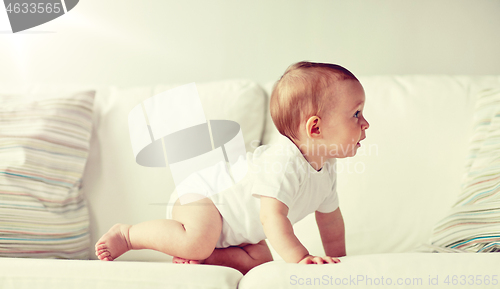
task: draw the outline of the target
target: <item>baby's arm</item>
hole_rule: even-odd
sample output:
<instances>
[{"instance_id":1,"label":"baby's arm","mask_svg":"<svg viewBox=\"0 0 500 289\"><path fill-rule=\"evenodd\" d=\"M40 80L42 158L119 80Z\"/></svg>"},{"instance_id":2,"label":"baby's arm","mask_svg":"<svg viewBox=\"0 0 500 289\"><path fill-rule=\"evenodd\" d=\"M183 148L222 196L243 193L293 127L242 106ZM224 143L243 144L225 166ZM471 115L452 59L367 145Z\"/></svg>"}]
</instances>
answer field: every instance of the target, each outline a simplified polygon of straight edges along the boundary
<instances>
[{"instance_id":1,"label":"baby's arm","mask_svg":"<svg viewBox=\"0 0 500 289\"><path fill-rule=\"evenodd\" d=\"M288 214L288 207L277 199L269 197L261 196L260 198L261 206L260 217L266 236L271 244L280 256L288 263L304 263L308 264L313 263L334 263L338 262L338 259L326 257L324 258L311 256L305 247L300 242L294 234L292 225L287 216Z\"/></svg>"},{"instance_id":2,"label":"baby's arm","mask_svg":"<svg viewBox=\"0 0 500 289\"><path fill-rule=\"evenodd\" d=\"M346 255L345 240L345 231L343 218L339 207L335 211L328 213L323 213L316 211L315 215L317 224L319 229L324 249L327 256L341 257Z\"/></svg>"}]
</instances>

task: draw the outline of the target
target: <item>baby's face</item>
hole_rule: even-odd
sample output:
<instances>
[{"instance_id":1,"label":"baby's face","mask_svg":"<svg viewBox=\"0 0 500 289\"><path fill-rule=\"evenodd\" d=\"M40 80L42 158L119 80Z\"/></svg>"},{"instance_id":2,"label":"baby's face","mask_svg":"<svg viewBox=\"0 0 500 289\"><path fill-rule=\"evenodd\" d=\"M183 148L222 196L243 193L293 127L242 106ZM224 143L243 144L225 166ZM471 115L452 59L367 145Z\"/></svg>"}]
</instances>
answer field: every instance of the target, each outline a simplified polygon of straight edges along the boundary
<instances>
[{"instance_id":1,"label":"baby's face","mask_svg":"<svg viewBox=\"0 0 500 289\"><path fill-rule=\"evenodd\" d=\"M336 91L331 91L337 95L336 101L331 102L328 112L320 129L322 132L321 142L327 146L328 150L328 157L341 158L354 156L360 146L359 142L366 137L365 131L369 126L369 124L363 115L363 111L365 99L364 89L358 81L352 80L346 80L336 87Z\"/></svg>"}]
</instances>

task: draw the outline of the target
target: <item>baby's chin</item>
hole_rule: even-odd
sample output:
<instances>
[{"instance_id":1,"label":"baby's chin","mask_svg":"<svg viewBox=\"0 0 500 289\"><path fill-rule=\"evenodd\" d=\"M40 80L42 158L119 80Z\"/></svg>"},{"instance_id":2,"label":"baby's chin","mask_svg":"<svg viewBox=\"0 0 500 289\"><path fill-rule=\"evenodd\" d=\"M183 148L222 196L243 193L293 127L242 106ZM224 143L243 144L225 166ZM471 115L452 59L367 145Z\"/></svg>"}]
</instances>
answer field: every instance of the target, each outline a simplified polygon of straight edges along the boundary
<instances>
[{"instance_id":1,"label":"baby's chin","mask_svg":"<svg viewBox=\"0 0 500 289\"><path fill-rule=\"evenodd\" d=\"M354 147L351 147L347 150L342 151L342 150L339 151L335 153L331 153L326 157L329 158L343 158L354 157L357 153L358 150L360 146L356 145L352 146Z\"/></svg>"}]
</instances>

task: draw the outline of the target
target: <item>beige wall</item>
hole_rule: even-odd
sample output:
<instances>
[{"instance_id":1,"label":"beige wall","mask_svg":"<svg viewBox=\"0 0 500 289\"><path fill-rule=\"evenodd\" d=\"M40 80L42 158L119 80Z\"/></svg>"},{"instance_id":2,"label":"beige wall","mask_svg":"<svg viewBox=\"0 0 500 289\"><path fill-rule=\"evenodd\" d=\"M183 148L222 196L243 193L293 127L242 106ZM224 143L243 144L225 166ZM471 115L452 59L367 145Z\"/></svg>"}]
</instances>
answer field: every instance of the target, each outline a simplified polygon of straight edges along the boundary
<instances>
[{"instance_id":1,"label":"beige wall","mask_svg":"<svg viewBox=\"0 0 500 289\"><path fill-rule=\"evenodd\" d=\"M500 0L380 0L376 1L342 0L248 0L244 1L224 0L215 1L171 0L83 0L67 15L22 33L11 34L6 11L0 11L0 83L67 82L90 84L114 84L123 86L162 83L183 83L235 78L249 78L262 82L277 79L288 65L299 60L325 61L342 64L358 75L389 74L500 74Z\"/></svg>"}]
</instances>

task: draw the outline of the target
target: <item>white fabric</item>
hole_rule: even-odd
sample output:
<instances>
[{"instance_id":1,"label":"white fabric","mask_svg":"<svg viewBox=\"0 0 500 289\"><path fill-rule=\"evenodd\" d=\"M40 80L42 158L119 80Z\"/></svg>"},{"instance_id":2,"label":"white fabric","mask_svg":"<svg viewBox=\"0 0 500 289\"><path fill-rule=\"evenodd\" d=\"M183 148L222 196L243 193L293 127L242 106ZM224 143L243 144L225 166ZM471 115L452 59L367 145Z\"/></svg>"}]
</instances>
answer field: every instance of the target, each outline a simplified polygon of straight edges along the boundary
<instances>
[{"instance_id":1,"label":"white fabric","mask_svg":"<svg viewBox=\"0 0 500 289\"><path fill-rule=\"evenodd\" d=\"M146 99L183 84L130 87L107 86L97 90L94 120L94 128L91 143L91 149L83 180L83 190L88 199L91 219L91 241L90 256L95 259L93 244L116 223L136 224L145 221L164 218L168 200L175 187L170 169L145 167L138 165L135 160L130 139L128 125L128 113L137 105ZM196 84L206 119L225 119L235 121L240 124L247 151L252 151L260 142L264 120L265 95L259 85L249 80L228 80L222 81ZM125 252L118 260L138 260L142 261L161 260L171 260L170 256L151 250Z\"/></svg>"},{"instance_id":2,"label":"white fabric","mask_svg":"<svg viewBox=\"0 0 500 289\"><path fill-rule=\"evenodd\" d=\"M29 289L33 288L42 289L64 289L68 288L79 289L93 289L116 288L125 289L129 288L160 289L168 288L170 289L201 288L216 289L220 288L233 289L237 287L238 282L242 276L240 272L232 268L219 266L174 264L163 262L122 262L118 261L108 262L97 260L67 260L45 259L0 258L0 287L4 289Z\"/></svg>"},{"instance_id":3,"label":"white fabric","mask_svg":"<svg viewBox=\"0 0 500 289\"><path fill-rule=\"evenodd\" d=\"M321 170L317 171L309 164L295 144L286 137L280 136L277 141L271 145L260 146L252 153L247 153L246 159L242 158L230 169L236 184L225 190L219 187L228 187L232 178L222 163L192 175L185 180L185 185L190 188L182 189L187 192L194 192L198 191L203 195L210 197L219 211L223 218L222 232L216 247L221 248L239 245L243 243L257 243L265 238L259 215L260 209L260 201L258 197L263 196L274 197L289 207L288 217L293 225L309 214L317 210L325 213L332 212L339 207L336 191L335 159L327 160ZM168 206L167 219L172 217L171 210L174 206ZM174 195L169 203L174 204L176 199ZM221 191L216 194L211 193Z\"/></svg>"},{"instance_id":4,"label":"white fabric","mask_svg":"<svg viewBox=\"0 0 500 289\"><path fill-rule=\"evenodd\" d=\"M293 224L299 221L309 214L317 210L323 213L332 212L339 207L336 189L336 178L335 167L336 159L330 159L326 160L322 168L318 171L313 168L304 157L297 146L285 136L280 135L274 143L266 147L268 149L256 151L254 155L260 154L264 155L255 160L251 164L255 166L253 173L255 187L252 192L253 196L264 196L276 198L285 204L289 209L288 217Z\"/></svg>"},{"instance_id":5,"label":"white fabric","mask_svg":"<svg viewBox=\"0 0 500 289\"><path fill-rule=\"evenodd\" d=\"M142 105L138 105L132 108L128 116L128 124L130 136L131 145L134 155L136 158L140 151L151 143L151 138L150 133L148 129L146 118L144 116L144 111Z\"/></svg>"},{"instance_id":6,"label":"white fabric","mask_svg":"<svg viewBox=\"0 0 500 289\"><path fill-rule=\"evenodd\" d=\"M378 254L342 257L340 263L321 265L304 265L286 263L282 261L276 261L264 264L254 268L243 277L238 285L238 289L261 288L259 289L290 288L403 288L407 289L448 288L466 289L471 288L498 288L500 281L500 275L498 271L500 264L500 259L497 254L451 254L445 253L441 254L423 253L397 253L395 254ZM491 282L494 277L497 281L496 286ZM312 285L307 285L308 277ZM462 275L466 276L464 285ZM445 283L447 276L449 284Z\"/></svg>"},{"instance_id":7,"label":"white fabric","mask_svg":"<svg viewBox=\"0 0 500 289\"><path fill-rule=\"evenodd\" d=\"M181 189L180 185L186 182L190 175L194 174L199 171L205 170L217 165L217 164L222 163L224 159L224 155L221 146L208 152L192 158L179 162L169 165L170 170L174 181L176 185L176 190L180 195L182 191L186 193L188 192Z\"/></svg>"},{"instance_id":8,"label":"white fabric","mask_svg":"<svg viewBox=\"0 0 500 289\"><path fill-rule=\"evenodd\" d=\"M500 77L430 76L370 76L359 78L366 94L364 114L370 124L370 128L366 130L366 139L362 141L356 157L337 160L338 193L346 229L346 247L348 255L408 251L427 241L431 235L434 224L445 216L460 192L460 188L466 157L476 92L486 88L500 87ZM319 235L313 217L308 217L295 226L296 235L312 253L324 254ZM271 142L278 134L268 113L263 143ZM269 94L274 82L270 82L265 87Z\"/></svg>"},{"instance_id":9,"label":"white fabric","mask_svg":"<svg viewBox=\"0 0 500 289\"><path fill-rule=\"evenodd\" d=\"M207 122L195 83L189 83L163 92L145 100L144 102L144 109L149 121L154 139L156 140L173 133L185 129Z\"/></svg>"}]
</instances>

